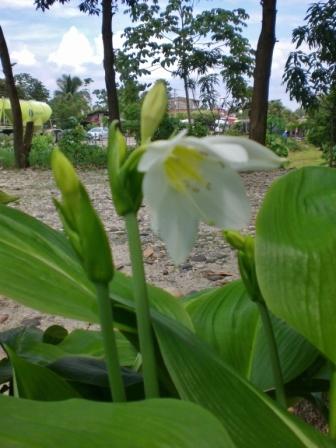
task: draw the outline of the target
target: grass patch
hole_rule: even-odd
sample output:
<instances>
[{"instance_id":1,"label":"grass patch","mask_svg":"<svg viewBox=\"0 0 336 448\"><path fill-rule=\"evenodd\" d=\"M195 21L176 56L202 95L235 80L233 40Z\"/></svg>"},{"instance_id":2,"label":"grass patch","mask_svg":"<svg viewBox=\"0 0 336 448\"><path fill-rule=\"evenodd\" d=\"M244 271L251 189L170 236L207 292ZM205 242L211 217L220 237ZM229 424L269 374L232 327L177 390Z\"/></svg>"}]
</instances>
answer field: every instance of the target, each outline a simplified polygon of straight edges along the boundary
<instances>
[{"instance_id":1,"label":"grass patch","mask_svg":"<svg viewBox=\"0 0 336 448\"><path fill-rule=\"evenodd\" d=\"M289 162L288 169L296 168L300 168L306 166L320 166L325 164L326 162L322 155L322 151L318 150L315 146L308 144L302 144L302 150L294 151L290 151L288 156Z\"/></svg>"}]
</instances>

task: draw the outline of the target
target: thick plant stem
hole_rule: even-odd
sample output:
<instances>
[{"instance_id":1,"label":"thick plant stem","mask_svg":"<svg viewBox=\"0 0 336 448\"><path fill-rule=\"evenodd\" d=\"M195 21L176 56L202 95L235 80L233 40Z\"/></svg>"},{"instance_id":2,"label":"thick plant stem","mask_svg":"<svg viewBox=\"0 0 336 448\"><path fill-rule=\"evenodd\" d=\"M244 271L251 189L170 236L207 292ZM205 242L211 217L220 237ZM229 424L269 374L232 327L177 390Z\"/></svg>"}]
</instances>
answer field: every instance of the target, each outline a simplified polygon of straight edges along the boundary
<instances>
[{"instance_id":1,"label":"thick plant stem","mask_svg":"<svg viewBox=\"0 0 336 448\"><path fill-rule=\"evenodd\" d=\"M95 283L96 288L98 303L100 322L103 339L104 349L109 381L112 396L114 402L121 402L126 401L125 391L121 373L115 336L113 324L113 314L112 303L109 297L108 285L103 283Z\"/></svg>"},{"instance_id":2,"label":"thick plant stem","mask_svg":"<svg viewBox=\"0 0 336 448\"><path fill-rule=\"evenodd\" d=\"M260 312L261 318L267 341L269 349L271 364L275 385L276 399L280 406L287 410L286 396L285 394L283 378L281 370L281 366L277 347L272 324L268 310L265 303L260 301L256 301Z\"/></svg>"},{"instance_id":3,"label":"thick plant stem","mask_svg":"<svg viewBox=\"0 0 336 448\"><path fill-rule=\"evenodd\" d=\"M138 225L136 213L130 213L125 216L125 220L128 236L128 241L131 261L133 274L133 285L139 340L143 363L143 373L145 394L146 398L153 398L159 396L159 391L153 339L153 333L150 318L149 306L142 251Z\"/></svg>"},{"instance_id":4,"label":"thick plant stem","mask_svg":"<svg viewBox=\"0 0 336 448\"><path fill-rule=\"evenodd\" d=\"M332 364L332 371L330 387L329 398L329 433L331 438L335 440L336 440L336 365Z\"/></svg>"}]
</instances>

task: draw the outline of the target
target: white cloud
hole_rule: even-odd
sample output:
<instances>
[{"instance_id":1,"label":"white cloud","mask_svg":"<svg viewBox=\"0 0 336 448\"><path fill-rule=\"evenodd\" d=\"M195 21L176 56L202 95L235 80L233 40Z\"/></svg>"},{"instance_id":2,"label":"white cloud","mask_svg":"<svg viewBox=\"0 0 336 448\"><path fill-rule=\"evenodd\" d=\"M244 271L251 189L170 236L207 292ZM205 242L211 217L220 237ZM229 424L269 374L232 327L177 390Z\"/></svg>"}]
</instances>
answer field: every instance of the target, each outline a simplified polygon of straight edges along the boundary
<instances>
[{"instance_id":1,"label":"white cloud","mask_svg":"<svg viewBox=\"0 0 336 448\"><path fill-rule=\"evenodd\" d=\"M46 13L58 18L71 18L83 16L83 12L80 11L78 7L73 7L67 4L63 5L59 4L60 3L55 3L49 10L44 13Z\"/></svg>"},{"instance_id":2,"label":"white cloud","mask_svg":"<svg viewBox=\"0 0 336 448\"><path fill-rule=\"evenodd\" d=\"M33 0L1 0L0 3L0 9L13 9L24 8L33 9L35 8L33 2Z\"/></svg>"},{"instance_id":3,"label":"white cloud","mask_svg":"<svg viewBox=\"0 0 336 448\"><path fill-rule=\"evenodd\" d=\"M101 42L97 37L94 41L94 44L91 44L87 37L74 26L72 26L69 30L65 32L56 50L49 55L48 61L53 62L59 67L64 67L64 66L72 68L78 73L83 73L85 70L84 66L87 64L102 64L102 51L99 42Z\"/></svg>"},{"instance_id":4,"label":"white cloud","mask_svg":"<svg viewBox=\"0 0 336 448\"><path fill-rule=\"evenodd\" d=\"M32 53L25 45L22 50L17 51L13 51L11 54L11 59L12 61L17 63L22 66L35 66L37 63L34 53Z\"/></svg>"}]
</instances>

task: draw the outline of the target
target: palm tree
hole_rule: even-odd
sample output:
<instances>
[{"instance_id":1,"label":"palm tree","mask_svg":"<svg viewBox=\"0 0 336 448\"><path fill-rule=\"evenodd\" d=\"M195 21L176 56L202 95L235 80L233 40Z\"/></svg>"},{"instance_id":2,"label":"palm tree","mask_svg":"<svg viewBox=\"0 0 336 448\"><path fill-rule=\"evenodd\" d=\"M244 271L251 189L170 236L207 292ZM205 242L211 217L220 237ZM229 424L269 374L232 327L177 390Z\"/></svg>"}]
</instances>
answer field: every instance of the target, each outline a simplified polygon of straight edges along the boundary
<instances>
[{"instance_id":1,"label":"palm tree","mask_svg":"<svg viewBox=\"0 0 336 448\"><path fill-rule=\"evenodd\" d=\"M73 77L70 75L63 74L56 82L59 89L55 91L55 95L74 95L80 93L80 88L83 84L83 82L79 77L75 76Z\"/></svg>"}]
</instances>

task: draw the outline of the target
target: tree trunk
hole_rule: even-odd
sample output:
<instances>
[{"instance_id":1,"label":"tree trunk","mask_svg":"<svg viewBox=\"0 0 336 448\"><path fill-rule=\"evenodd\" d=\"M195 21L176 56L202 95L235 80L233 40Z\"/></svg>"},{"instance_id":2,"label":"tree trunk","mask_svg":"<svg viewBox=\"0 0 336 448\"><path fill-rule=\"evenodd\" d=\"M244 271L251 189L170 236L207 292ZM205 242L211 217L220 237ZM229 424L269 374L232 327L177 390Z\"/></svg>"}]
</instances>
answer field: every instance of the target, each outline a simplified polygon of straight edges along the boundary
<instances>
[{"instance_id":1,"label":"tree trunk","mask_svg":"<svg viewBox=\"0 0 336 448\"><path fill-rule=\"evenodd\" d=\"M105 80L108 104L109 121L118 120L120 125L120 120L119 107L116 84L115 59L113 45L112 22L113 13L112 12L112 4L113 0L102 0L102 35L104 54L104 62Z\"/></svg>"},{"instance_id":2,"label":"tree trunk","mask_svg":"<svg viewBox=\"0 0 336 448\"><path fill-rule=\"evenodd\" d=\"M18 168L23 168L23 157L22 159L23 151L23 129L22 114L14 79L7 45L1 26L0 27L0 57L9 97L11 107L13 123L14 145L15 163Z\"/></svg>"},{"instance_id":3,"label":"tree trunk","mask_svg":"<svg viewBox=\"0 0 336 448\"><path fill-rule=\"evenodd\" d=\"M188 123L190 127L192 123L191 120L190 101L189 95L188 82L187 75L184 74L183 77L184 85L186 100L186 104Z\"/></svg>"},{"instance_id":4,"label":"tree trunk","mask_svg":"<svg viewBox=\"0 0 336 448\"><path fill-rule=\"evenodd\" d=\"M258 42L256 54L256 62L254 74L254 82L250 118L250 138L264 145L266 138L269 85L271 70L273 51L276 40L275 34L276 16L276 0L262 0L261 3L263 11L262 27Z\"/></svg>"},{"instance_id":5,"label":"tree trunk","mask_svg":"<svg viewBox=\"0 0 336 448\"><path fill-rule=\"evenodd\" d=\"M24 168L28 168L30 166L29 157L31 149L34 129L34 123L32 122L27 122L24 136L23 147L22 160L22 164Z\"/></svg>"}]
</instances>

